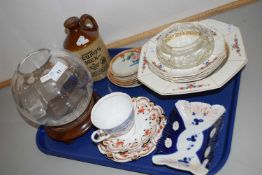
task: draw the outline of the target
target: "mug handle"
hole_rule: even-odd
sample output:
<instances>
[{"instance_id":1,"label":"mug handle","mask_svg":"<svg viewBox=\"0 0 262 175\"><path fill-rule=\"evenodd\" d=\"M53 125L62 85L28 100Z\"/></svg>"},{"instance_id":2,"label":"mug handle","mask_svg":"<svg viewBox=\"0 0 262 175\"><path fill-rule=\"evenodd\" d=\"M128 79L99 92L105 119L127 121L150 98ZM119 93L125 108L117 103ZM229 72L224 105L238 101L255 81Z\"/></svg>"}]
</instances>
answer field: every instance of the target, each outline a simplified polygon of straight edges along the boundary
<instances>
[{"instance_id":1,"label":"mug handle","mask_svg":"<svg viewBox=\"0 0 262 175\"><path fill-rule=\"evenodd\" d=\"M80 23L85 30L94 31L98 31L98 26L96 21L92 16L87 14L83 14L80 18Z\"/></svg>"},{"instance_id":2,"label":"mug handle","mask_svg":"<svg viewBox=\"0 0 262 175\"><path fill-rule=\"evenodd\" d=\"M110 135L101 130L97 130L93 132L91 136L92 141L96 143L98 143L110 137Z\"/></svg>"}]
</instances>

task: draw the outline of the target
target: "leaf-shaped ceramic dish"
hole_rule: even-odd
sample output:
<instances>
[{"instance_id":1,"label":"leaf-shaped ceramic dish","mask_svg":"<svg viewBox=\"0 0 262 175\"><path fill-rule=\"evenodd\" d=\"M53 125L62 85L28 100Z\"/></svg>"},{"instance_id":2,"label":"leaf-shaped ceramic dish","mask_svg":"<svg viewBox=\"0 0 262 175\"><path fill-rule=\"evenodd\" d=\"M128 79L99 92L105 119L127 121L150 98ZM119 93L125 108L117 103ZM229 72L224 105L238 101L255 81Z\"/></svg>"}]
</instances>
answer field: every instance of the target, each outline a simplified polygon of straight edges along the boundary
<instances>
[{"instance_id":1,"label":"leaf-shaped ceramic dish","mask_svg":"<svg viewBox=\"0 0 262 175\"><path fill-rule=\"evenodd\" d=\"M198 102L189 102L184 100L180 100L175 104L176 108L174 111L174 114L169 122L159 143L158 147L157 152L152 158L153 163L157 165L165 165L173 168L182 170L189 171L194 174L208 174L208 163L212 157L212 150L216 143L216 139L219 139L216 136L219 131L221 124L220 120L225 111L224 107L220 105L211 105L206 103Z\"/></svg>"}]
</instances>

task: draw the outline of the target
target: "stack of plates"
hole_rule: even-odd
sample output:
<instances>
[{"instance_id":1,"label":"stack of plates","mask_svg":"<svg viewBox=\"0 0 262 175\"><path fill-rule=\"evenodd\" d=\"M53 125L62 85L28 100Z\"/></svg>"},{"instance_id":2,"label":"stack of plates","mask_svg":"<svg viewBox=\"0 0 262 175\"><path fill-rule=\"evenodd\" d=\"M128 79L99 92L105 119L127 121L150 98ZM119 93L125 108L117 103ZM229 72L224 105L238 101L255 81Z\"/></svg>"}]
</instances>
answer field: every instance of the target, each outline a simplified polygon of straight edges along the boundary
<instances>
[{"instance_id":1,"label":"stack of plates","mask_svg":"<svg viewBox=\"0 0 262 175\"><path fill-rule=\"evenodd\" d=\"M140 55L140 48L136 48L132 49L129 49L122 52L121 52L114 57L110 63L109 68L107 74L108 79L114 84L121 87L135 87L140 85L140 84L137 78L138 66Z\"/></svg>"},{"instance_id":2,"label":"stack of plates","mask_svg":"<svg viewBox=\"0 0 262 175\"><path fill-rule=\"evenodd\" d=\"M98 144L99 151L110 159L117 162L126 162L138 159L138 158L143 157L149 154L155 150L157 143L161 136L164 128L166 124L166 120L163 109L160 106L156 105L147 98L145 97L139 97L131 99L134 103L135 115L135 121L134 132L128 133L124 135L117 137L113 137L109 138Z\"/></svg>"},{"instance_id":3,"label":"stack of plates","mask_svg":"<svg viewBox=\"0 0 262 175\"><path fill-rule=\"evenodd\" d=\"M195 59L194 54L192 60L198 64L191 64L194 66L188 66L191 60L190 57L185 57L187 61L180 63L180 58L176 56L175 63L179 63L179 66L166 66L171 57L170 55L175 55L173 51L177 49L180 53L181 49L176 46L182 46L182 48L187 48L186 45L194 45L194 41L202 34L188 30L185 32L180 32L179 35L171 35L164 41L166 45L163 47L157 47L158 43L170 30L168 28L158 34L152 38L142 47L139 64L138 75L139 81L160 95L176 95L200 92L216 89L221 87L224 85L246 65L247 59L242 37L239 28L231 24L227 24L219 21L209 19L192 23L196 23L207 29L212 35L208 34L213 38L207 43L213 43L210 48L211 52L209 52L199 59ZM164 52L159 52L159 48L160 48ZM171 49L167 46L172 45ZM173 53L171 54L164 55L167 53ZM187 66L183 66L185 62ZM190 34L190 37L185 36ZM169 27L171 28L176 24Z\"/></svg>"},{"instance_id":4,"label":"stack of plates","mask_svg":"<svg viewBox=\"0 0 262 175\"><path fill-rule=\"evenodd\" d=\"M150 70L155 74L161 78L167 81L172 82L190 82L200 80L208 76L214 72L217 68L225 62L228 54L227 47L223 35L217 31L211 30L213 31L209 33L213 35L214 46L212 54L201 63L193 67L187 68L170 68L170 66L164 64L160 61L157 53L158 41L160 37L155 37L150 40L143 46L143 50L145 50L145 55L144 59L148 64ZM211 31L207 25L202 24L199 22L194 22L195 24L200 25L204 28ZM164 31L161 35L168 36L168 31ZM188 39L190 40L190 35Z\"/></svg>"}]
</instances>

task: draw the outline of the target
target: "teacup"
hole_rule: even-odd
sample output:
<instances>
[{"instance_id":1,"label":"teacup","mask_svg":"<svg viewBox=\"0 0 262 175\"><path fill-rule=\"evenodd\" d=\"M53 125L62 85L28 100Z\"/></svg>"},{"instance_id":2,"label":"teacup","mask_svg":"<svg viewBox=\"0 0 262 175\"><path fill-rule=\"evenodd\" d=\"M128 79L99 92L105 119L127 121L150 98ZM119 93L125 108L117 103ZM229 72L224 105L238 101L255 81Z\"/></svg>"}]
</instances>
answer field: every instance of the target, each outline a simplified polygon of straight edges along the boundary
<instances>
[{"instance_id":1,"label":"teacup","mask_svg":"<svg viewBox=\"0 0 262 175\"><path fill-rule=\"evenodd\" d=\"M130 132L133 130L135 121L134 112L134 106L131 98L128 94L120 92L113 92L101 98L94 106L91 112L91 120L94 126L95 126L99 129L95 131L94 131L91 136L92 141L97 143L102 141L110 137L116 137L121 136Z\"/></svg>"}]
</instances>

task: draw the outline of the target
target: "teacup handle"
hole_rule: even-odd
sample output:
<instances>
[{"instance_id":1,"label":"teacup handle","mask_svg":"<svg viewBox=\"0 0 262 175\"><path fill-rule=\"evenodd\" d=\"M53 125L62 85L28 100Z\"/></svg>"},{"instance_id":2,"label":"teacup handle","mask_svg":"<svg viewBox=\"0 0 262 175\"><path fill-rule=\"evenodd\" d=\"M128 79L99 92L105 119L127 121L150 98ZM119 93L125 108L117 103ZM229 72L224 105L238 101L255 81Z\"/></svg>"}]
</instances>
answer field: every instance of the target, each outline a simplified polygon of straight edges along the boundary
<instances>
[{"instance_id":1,"label":"teacup handle","mask_svg":"<svg viewBox=\"0 0 262 175\"><path fill-rule=\"evenodd\" d=\"M97 130L93 132L91 136L92 141L96 143L98 143L110 137L110 135L106 133L102 130Z\"/></svg>"}]
</instances>

